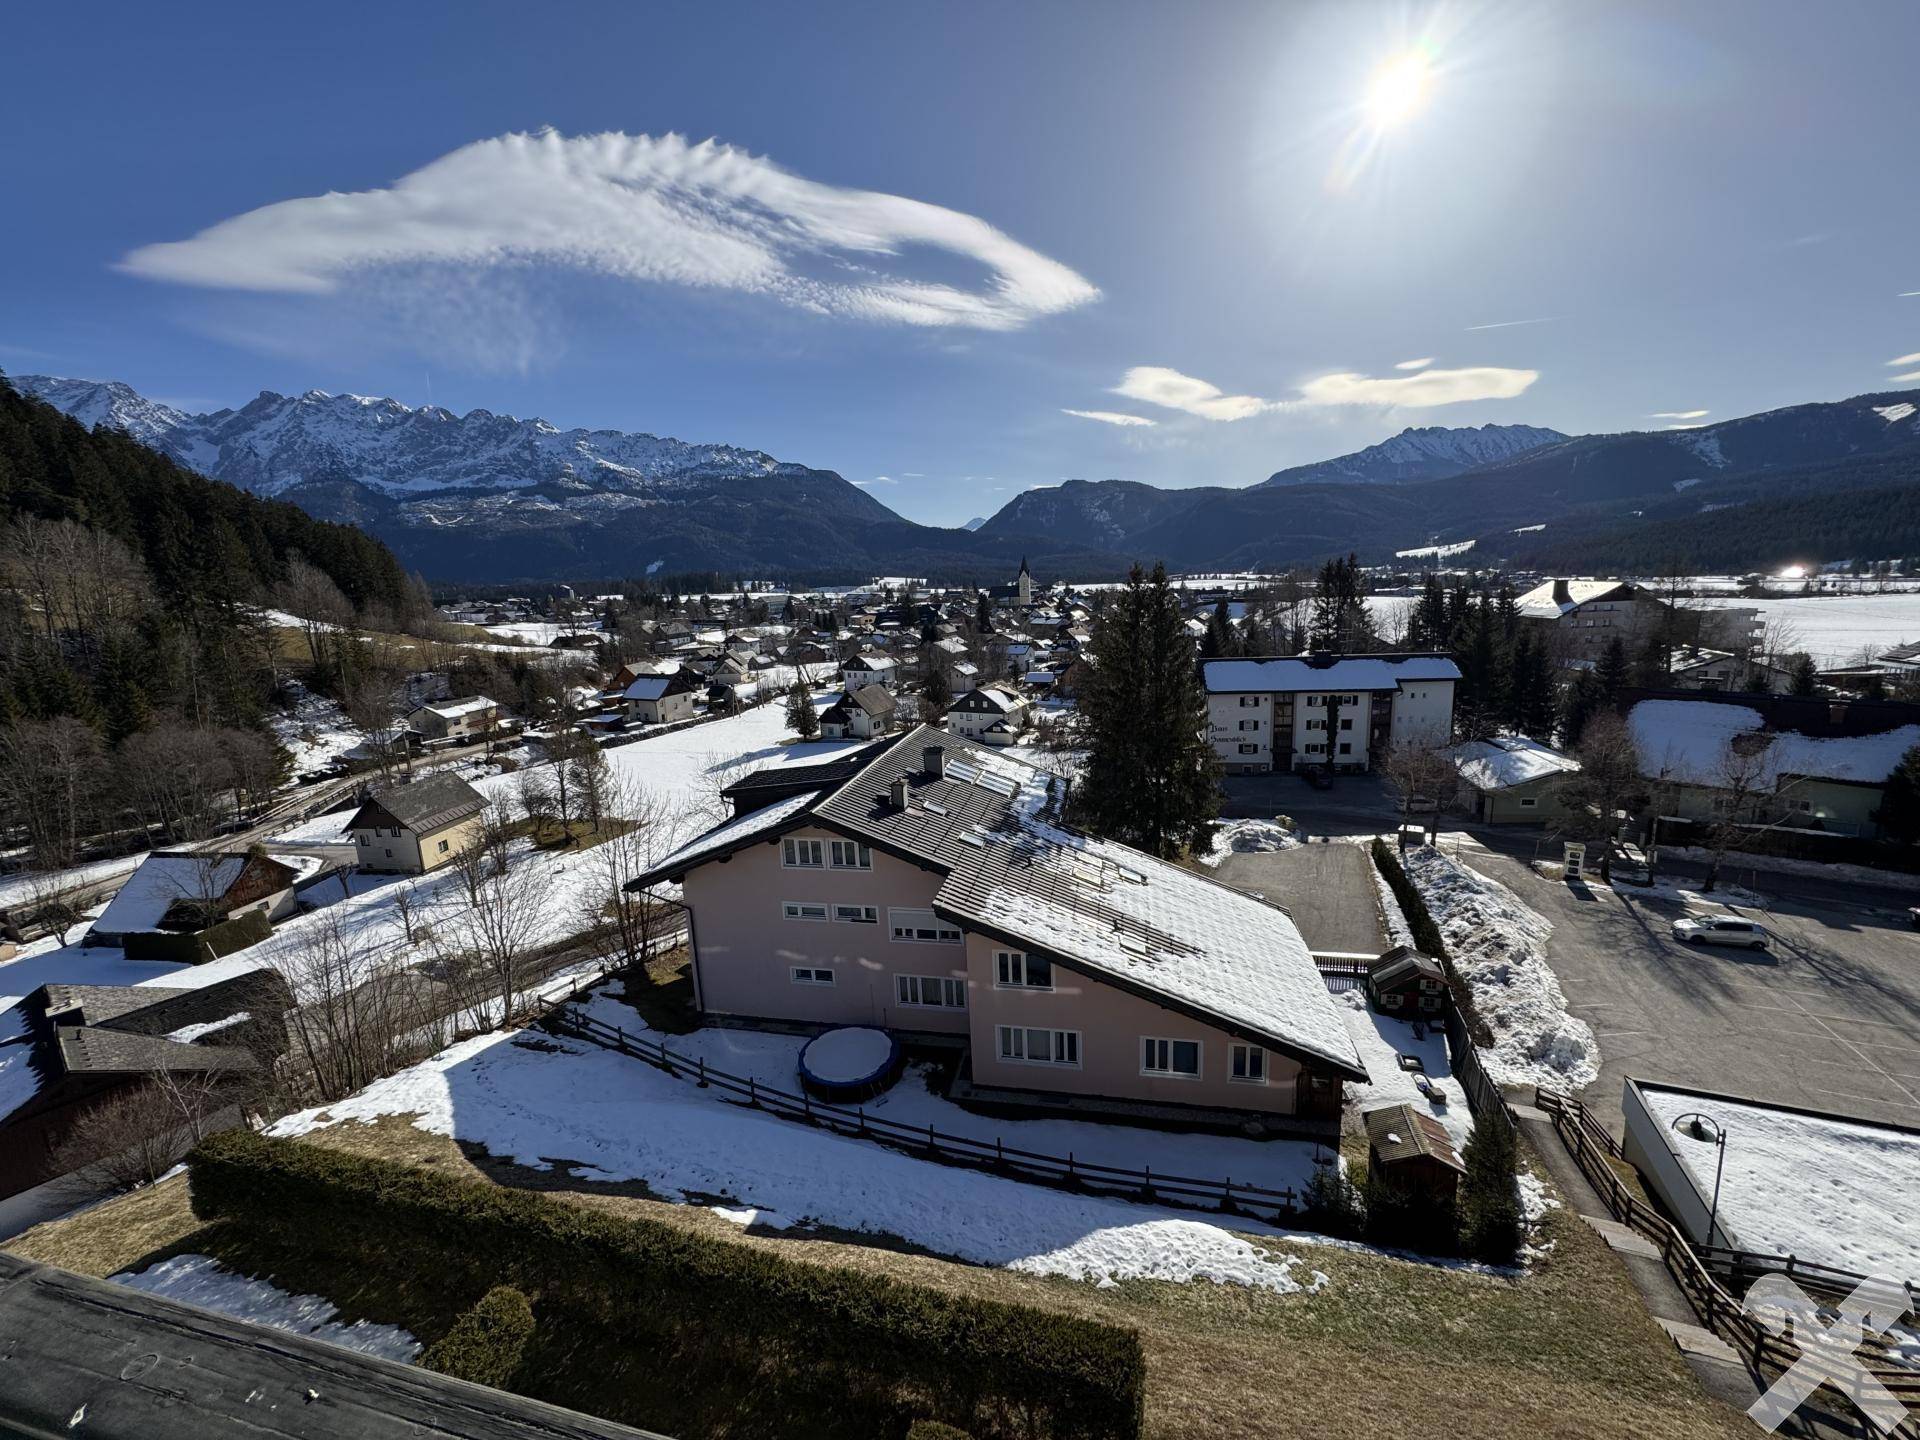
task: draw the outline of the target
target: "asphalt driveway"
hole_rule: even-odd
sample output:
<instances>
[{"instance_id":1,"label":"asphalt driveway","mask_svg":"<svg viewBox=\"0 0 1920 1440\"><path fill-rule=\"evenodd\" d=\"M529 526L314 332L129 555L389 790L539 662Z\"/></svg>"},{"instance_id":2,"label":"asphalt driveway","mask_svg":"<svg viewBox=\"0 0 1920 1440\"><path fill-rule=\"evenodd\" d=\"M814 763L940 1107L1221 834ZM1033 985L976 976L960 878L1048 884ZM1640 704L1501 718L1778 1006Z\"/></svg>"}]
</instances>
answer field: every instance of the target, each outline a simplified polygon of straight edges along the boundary
<instances>
[{"instance_id":1,"label":"asphalt driveway","mask_svg":"<svg viewBox=\"0 0 1920 1440\"><path fill-rule=\"evenodd\" d=\"M1362 846L1349 843L1316 843L1282 851L1235 853L1213 872L1221 881L1287 906L1309 947L1315 951L1376 955L1386 948L1369 857Z\"/></svg>"},{"instance_id":2,"label":"asphalt driveway","mask_svg":"<svg viewBox=\"0 0 1920 1440\"><path fill-rule=\"evenodd\" d=\"M1463 836L1460 859L1510 887L1555 925L1548 956L1574 1014L1592 1026L1602 1055L1601 1075L1583 1097L1618 1131L1623 1079L1632 1076L1920 1127L1920 935L1877 892L1862 890L1860 900L1784 898L1761 890L1763 904L1727 904L1725 909L1763 921L1776 937L1769 952L1687 946L1668 934L1673 919L1722 907L1544 880L1515 859L1485 850Z\"/></svg>"}]
</instances>

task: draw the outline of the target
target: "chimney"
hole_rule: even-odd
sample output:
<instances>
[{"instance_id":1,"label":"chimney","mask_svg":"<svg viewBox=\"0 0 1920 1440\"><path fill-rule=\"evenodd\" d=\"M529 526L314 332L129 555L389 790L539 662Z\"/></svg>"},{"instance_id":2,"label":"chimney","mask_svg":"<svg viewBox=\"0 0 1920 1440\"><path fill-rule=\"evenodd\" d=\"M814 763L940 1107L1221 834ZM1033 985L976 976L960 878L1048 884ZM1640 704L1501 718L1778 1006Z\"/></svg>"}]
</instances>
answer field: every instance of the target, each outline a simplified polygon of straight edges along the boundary
<instances>
[{"instance_id":1,"label":"chimney","mask_svg":"<svg viewBox=\"0 0 1920 1440\"><path fill-rule=\"evenodd\" d=\"M1569 583L1566 578L1558 578L1553 583L1553 600L1558 605L1565 605L1571 602Z\"/></svg>"},{"instance_id":2,"label":"chimney","mask_svg":"<svg viewBox=\"0 0 1920 1440\"><path fill-rule=\"evenodd\" d=\"M889 787L889 800L893 810L904 811L908 808L909 782L905 776L898 776L891 781Z\"/></svg>"},{"instance_id":3,"label":"chimney","mask_svg":"<svg viewBox=\"0 0 1920 1440\"><path fill-rule=\"evenodd\" d=\"M928 778L941 779L945 774L945 753L943 747L930 745L923 748L923 769Z\"/></svg>"}]
</instances>

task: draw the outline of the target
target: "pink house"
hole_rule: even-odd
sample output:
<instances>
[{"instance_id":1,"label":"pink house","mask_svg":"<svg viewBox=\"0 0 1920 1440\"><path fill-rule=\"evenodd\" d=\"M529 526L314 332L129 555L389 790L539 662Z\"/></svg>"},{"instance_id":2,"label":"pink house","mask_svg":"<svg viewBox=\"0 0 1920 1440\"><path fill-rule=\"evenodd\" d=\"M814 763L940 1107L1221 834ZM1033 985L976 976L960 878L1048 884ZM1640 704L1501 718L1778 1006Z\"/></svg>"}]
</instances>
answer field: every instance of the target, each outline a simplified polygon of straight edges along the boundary
<instances>
[{"instance_id":1,"label":"pink house","mask_svg":"<svg viewBox=\"0 0 1920 1440\"><path fill-rule=\"evenodd\" d=\"M966 1082L975 1098L1125 1101L1136 1107L1246 1112L1316 1130L1338 1119L1343 1081L1368 1078L1343 1020L1286 910L1130 848L1080 834L1059 824L1060 781L1006 752L924 726L824 763L760 771L728 789L735 816L672 854L629 887L680 881L691 922L694 984L701 1009L719 1019L879 1026L912 1037L944 1037L967 1047Z\"/></svg>"}]
</instances>

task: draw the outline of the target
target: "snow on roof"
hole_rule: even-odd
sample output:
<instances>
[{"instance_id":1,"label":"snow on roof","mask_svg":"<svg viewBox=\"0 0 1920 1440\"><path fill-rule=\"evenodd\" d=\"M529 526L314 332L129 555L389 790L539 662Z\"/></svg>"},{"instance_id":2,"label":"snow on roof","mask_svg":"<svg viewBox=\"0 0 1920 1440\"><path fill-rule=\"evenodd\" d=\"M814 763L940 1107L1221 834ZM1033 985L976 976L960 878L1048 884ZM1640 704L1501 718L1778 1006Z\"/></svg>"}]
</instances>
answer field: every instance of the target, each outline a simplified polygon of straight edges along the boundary
<instances>
[{"instance_id":1,"label":"snow on roof","mask_svg":"<svg viewBox=\"0 0 1920 1440\"><path fill-rule=\"evenodd\" d=\"M1649 778L1712 786L1725 783L1727 759L1736 736L1754 736L1752 743L1766 747L1755 782L1765 789L1775 788L1784 776L1867 784L1883 783L1906 752L1920 742L1920 725L1907 725L1877 734L1851 737L1814 737L1791 731L1768 731L1763 715L1748 706L1707 701L1644 700L1631 707L1627 725L1639 752L1642 775Z\"/></svg>"},{"instance_id":2,"label":"snow on roof","mask_svg":"<svg viewBox=\"0 0 1920 1440\"><path fill-rule=\"evenodd\" d=\"M693 865L741 843L777 830L806 810L826 790L810 790L736 817L701 835L667 856L652 867L650 873L659 874Z\"/></svg>"},{"instance_id":3,"label":"snow on roof","mask_svg":"<svg viewBox=\"0 0 1920 1440\"><path fill-rule=\"evenodd\" d=\"M456 701L424 705L421 708L445 719L453 719L496 707L496 702L485 696L476 696Z\"/></svg>"},{"instance_id":4,"label":"snow on roof","mask_svg":"<svg viewBox=\"0 0 1920 1440\"><path fill-rule=\"evenodd\" d=\"M1518 597L1515 603L1519 614L1528 619L1555 619L1581 605L1600 598L1622 587L1623 581L1608 579L1570 579L1563 582L1551 580L1543 582ZM1555 589L1564 582L1567 593L1565 602L1559 599Z\"/></svg>"},{"instance_id":5,"label":"snow on roof","mask_svg":"<svg viewBox=\"0 0 1920 1440\"><path fill-rule=\"evenodd\" d=\"M1459 774L1465 782L1483 791L1516 787L1557 774L1577 773L1581 767L1577 760L1523 735L1508 735L1482 741L1470 741L1455 747L1451 755Z\"/></svg>"},{"instance_id":6,"label":"snow on roof","mask_svg":"<svg viewBox=\"0 0 1920 1440\"><path fill-rule=\"evenodd\" d=\"M675 677L674 673L662 674L640 675L623 692L624 698L642 701L656 701L663 698L669 685Z\"/></svg>"},{"instance_id":7,"label":"snow on roof","mask_svg":"<svg viewBox=\"0 0 1920 1440\"><path fill-rule=\"evenodd\" d=\"M103 936L155 931L170 906L182 899L219 898L233 883L247 862L244 855L209 856L184 853L158 852L147 856L92 927Z\"/></svg>"},{"instance_id":8,"label":"snow on roof","mask_svg":"<svg viewBox=\"0 0 1920 1440\"><path fill-rule=\"evenodd\" d=\"M979 687L972 693L987 700L996 706L1004 714L1024 707L1029 702L999 687Z\"/></svg>"},{"instance_id":9,"label":"snow on roof","mask_svg":"<svg viewBox=\"0 0 1920 1440\"><path fill-rule=\"evenodd\" d=\"M896 668L897 662L889 657L868 653L862 653L847 664L846 668L876 671Z\"/></svg>"},{"instance_id":10,"label":"snow on roof","mask_svg":"<svg viewBox=\"0 0 1920 1440\"><path fill-rule=\"evenodd\" d=\"M1395 689L1404 682L1459 680L1461 672L1452 659L1440 655L1376 656L1335 657L1329 665L1304 656L1205 661L1202 666L1206 689L1211 693L1238 693L1258 691L1309 692L1332 690L1374 691Z\"/></svg>"},{"instance_id":11,"label":"snow on roof","mask_svg":"<svg viewBox=\"0 0 1920 1440\"><path fill-rule=\"evenodd\" d=\"M1920 1279L1920 1241L1916 1240L1910 1208L1892 1197L1920 1195L1920 1131L1889 1125L1877 1125L1639 1082L1640 1095L1667 1142L1703 1195L1711 1194L1719 1153L1715 1145L1666 1128L1688 1113L1701 1113L1724 1125L1726 1140L1719 1217L1736 1247L1781 1253L1861 1273L1881 1273L1910 1283Z\"/></svg>"}]
</instances>

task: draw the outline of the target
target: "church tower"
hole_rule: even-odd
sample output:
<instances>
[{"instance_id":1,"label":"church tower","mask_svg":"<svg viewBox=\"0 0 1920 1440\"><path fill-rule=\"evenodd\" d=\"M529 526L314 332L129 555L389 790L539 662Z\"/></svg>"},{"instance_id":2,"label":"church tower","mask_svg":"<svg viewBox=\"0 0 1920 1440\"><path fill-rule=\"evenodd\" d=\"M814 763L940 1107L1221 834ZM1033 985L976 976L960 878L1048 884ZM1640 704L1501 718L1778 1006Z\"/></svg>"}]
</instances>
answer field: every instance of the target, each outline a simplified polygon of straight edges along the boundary
<instances>
[{"instance_id":1,"label":"church tower","mask_svg":"<svg viewBox=\"0 0 1920 1440\"><path fill-rule=\"evenodd\" d=\"M1017 603L1023 608L1030 608L1033 603L1032 593L1033 581L1024 555L1016 580Z\"/></svg>"}]
</instances>

